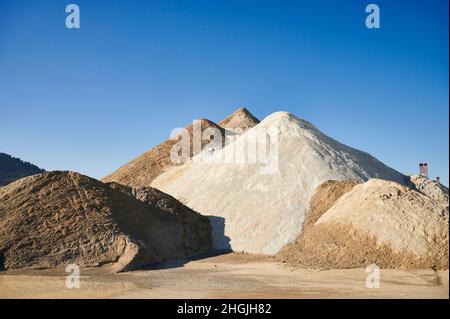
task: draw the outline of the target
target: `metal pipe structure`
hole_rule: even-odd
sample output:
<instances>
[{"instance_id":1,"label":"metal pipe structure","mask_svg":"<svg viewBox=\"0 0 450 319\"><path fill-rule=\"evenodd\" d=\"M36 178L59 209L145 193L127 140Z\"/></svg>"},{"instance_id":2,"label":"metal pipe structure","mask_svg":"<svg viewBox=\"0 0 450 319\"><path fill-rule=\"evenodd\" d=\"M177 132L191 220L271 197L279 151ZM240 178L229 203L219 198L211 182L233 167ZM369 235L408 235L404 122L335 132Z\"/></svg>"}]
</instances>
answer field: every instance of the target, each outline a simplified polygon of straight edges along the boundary
<instances>
[{"instance_id":1,"label":"metal pipe structure","mask_svg":"<svg viewBox=\"0 0 450 319\"><path fill-rule=\"evenodd\" d=\"M424 176L427 177L428 177L428 164L426 163L419 163L419 174Z\"/></svg>"},{"instance_id":2,"label":"metal pipe structure","mask_svg":"<svg viewBox=\"0 0 450 319\"><path fill-rule=\"evenodd\" d=\"M422 175L423 175L424 172L423 167L424 164L423 163L419 163L419 174Z\"/></svg>"}]
</instances>

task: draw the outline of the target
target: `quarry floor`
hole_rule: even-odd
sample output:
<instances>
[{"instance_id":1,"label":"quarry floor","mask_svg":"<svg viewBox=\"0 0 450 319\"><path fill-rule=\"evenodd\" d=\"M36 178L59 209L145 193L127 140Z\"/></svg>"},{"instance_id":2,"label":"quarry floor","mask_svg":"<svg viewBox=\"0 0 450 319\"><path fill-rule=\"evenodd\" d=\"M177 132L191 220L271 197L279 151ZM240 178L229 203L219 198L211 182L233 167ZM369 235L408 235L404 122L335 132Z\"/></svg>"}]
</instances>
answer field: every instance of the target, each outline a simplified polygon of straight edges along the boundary
<instances>
[{"instance_id":1,"label":"quarry floor","mask_svg":"<svg viewBox=\"0 0 450 319\"><path fill-rule=\"evenodd\" d=\"M149 269L117 274L111 274L91 269L81 271L80 288L68 289L65 285L66 279L64 270L54 270L12 271L0 272L0 298L449 298L449 272L429 269L403 270L380 270L380 289L367 289L365 283L367 274L364 269L339 269L328 270L294 269L285 265L273 258L231 253L211 257L161 265Z\"/></svg>"}]
</instances>

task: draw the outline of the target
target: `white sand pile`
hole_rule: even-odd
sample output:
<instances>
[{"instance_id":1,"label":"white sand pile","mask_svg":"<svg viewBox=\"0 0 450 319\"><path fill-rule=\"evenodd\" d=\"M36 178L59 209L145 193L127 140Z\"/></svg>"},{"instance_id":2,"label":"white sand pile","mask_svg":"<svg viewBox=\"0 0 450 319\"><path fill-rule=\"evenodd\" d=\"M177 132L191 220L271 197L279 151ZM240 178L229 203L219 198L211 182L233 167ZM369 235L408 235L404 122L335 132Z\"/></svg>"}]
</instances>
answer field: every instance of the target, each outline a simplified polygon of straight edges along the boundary
<instances>
[{"instance_id":1,"label":"white sand pile","mask_svg":"<svg viewBox=\"0 0 450 319\"><path fill-rule=\"evenodd\" d=\"M394 182L376 179L372 179L367 182L356 186L337 200L331 208L326 212L293 243L286 246L278 256L290 263L321 268L364 267L372 263L384 268L409 267L423 267L448 268L448 238L449 224L448 207L444 209L438 201L417 191Z\"/></svg>"},{"instance_id":2,"label":"white sand pile","mask_svg":"<svg viewBox=\"0 0 450 319\"><path fill-rule=\"evenodd\" d=\"M239 137L237 141L227 146L213 156L212 160L223 158L239 145L252 145L255 132L265 131L278 133L277 139L271 139L272 144L277 141L277 161L273 173L267 172L268 165L259 163L209 163L192 161L164 173L154 180L152 185L170 194L202 214L215 216L212 220L214 244L215 248L230 248L236 251L244 251L252 253L274 254L286 244L294 240L300 234L310 199L316 187L328 179L365 181L371 177L377 177L405 183L405 176L388 167L370 155L337 142L322 133L310 123L285 112L277 112L269 116L262 122Z\"/></svg>"}]
</instances>

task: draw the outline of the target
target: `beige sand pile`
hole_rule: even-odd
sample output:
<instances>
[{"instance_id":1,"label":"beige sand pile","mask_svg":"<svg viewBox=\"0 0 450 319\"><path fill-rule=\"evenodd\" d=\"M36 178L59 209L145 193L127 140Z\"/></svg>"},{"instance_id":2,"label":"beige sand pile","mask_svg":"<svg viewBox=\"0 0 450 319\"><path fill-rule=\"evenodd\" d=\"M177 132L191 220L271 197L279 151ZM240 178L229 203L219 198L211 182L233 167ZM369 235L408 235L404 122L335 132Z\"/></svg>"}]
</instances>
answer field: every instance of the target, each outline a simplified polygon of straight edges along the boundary
<instances>
[{"instance_id":1,"label":"beige sand pile","mask_svg":"<svg viewBox=\"0 0 450 319\"><path fill-rule=\"evenodd\" d=\"M334 205L335 202L344 194L350 191L356 185L360 183L353 180L346 181L342 181L330 180L317 187L311 199L310 206L307 214L306 215L303 227L304 232L314 225L319 218L330 208Z\"/></svg>"},{"instance_id":2,"label":"beige sand pile","mask_svg":"<svg viewBox=\"0 0 450 319\"><path fill-rule=\"evenodd\" d=\"M270 142L277 143L277 169L272 173L262 173L261 168L266 164L256 163L209 163L192 161L182 166L171 169L156 178L151 185L172 195L193 209L203 214L222 218L224 223L212 224L215 248L230 248L236 251L243 251L251 253L275 254L288 243L296 239L300 233L311 197L316 187L328 180L351 180L364 181L372 177L379 177L404 183L406 177L398 172L388 167L370 155L342 144L325 135L310 123L285 112L277 112L268 117L212 157L212 161L229 153L229 149L234 147L239 143L246 145L252 143L251 136L256 131L278 132L277 139Z\"/></svg>"},{"instance_id":3,"label":"beige sand pile","mask_svg":"<svg viewBox=\"0 0 450 319\"><path fill-rule=\"evenodd\" d=\"M72 172L50 172L21 179L0 189L0 268L5 269L40 268L58 267L73 263L85 267L102 266L115 271L132 269L148 264L181 258L208 251L211 247L211 230L207 219L186 207L170 196L151 188L135 190L115 184L111 187L91 178ZM135 192L140 201L134 197Z\"/></svg>"},{"instance_id":4,"label":"beige sand pile","mask_svg":"<svg viewBox=\"0 0 450 319\"><path fill-rule=\"evenodd\" d=\"M372 179L367 182L356 186L337 200L334 204L330 201L327 206L333 205L325 212L315 212L316 207L313 205L309 214L317 217L322 214L313 225L310 224L296 241L286 246L277 256L283 260L294 265L322 268L345 268L364 267L373 263L383 268L414 267L430 267L442 269L448 269L449 246L448 235L449 227L448 210L433 198L425 195L417 191L394 182L376 179ZM324 188L319 188L313 198L313 202L325 196L328 190Z\"/></svg>"},{"instance_id":5,"label":"beige sand pile","mask_svg":"<svg viewBox=\"0 0 450 319\"><path fill-rule=\"evenodd\" d=\"M223 120L219 122L220 126L237 133L242 133L252 128L257 125L260 121L254 116L245 108L240 108L232 114Z\"/></svg>"},{"instance_id":6,"label":"beige sand pile","mask_svg":"<svg viewBox=\"0 0 450 319\"><path fill-rule=\"evenodd\" d=\"M133 187L144 186L148 186L158 176L174 165L171 160L170 155L171 148L180 140L175 140L169 139L160 144L127 163L114 172L102 179L103 182L116 182ZM223 145L228 141L225 131L227 129L227 134L239 134L256 125L259 121L245 108L240 108L224 120L218 125L211 121L204 119L200 120L202 133L209 128L216 128L221 132ZM191 157L197 155L196 151L193 146L193 124L186 127L190 137L189 146ZM201 152L210 142L210 140L204 139L201 144Z\"/></svg>"},{"instance_id":7,"label":"beige sand pile","mask_svg":"<svg viewBox=\"0 0 450 319\"><path fill-rule=\"evenodd\" d=\"M172 148L180 139L169 139L158 145L129 162L124 165L114 172L102 179L103 182L115 182L134 187L146 185L150 185L154 178L155 178L173 165L170 156L170 152ZM220 130L224 141L225 131L223 128L212 122L205 119L200 120L202 132L209 128L216 128ZM192 124L186 127L186 128L189 133L190 139L189 144L190 154L195 155L193 144L193 126ZM210 142L205 139L202 143L202 148Z\"/></svg>"},{"instance_id":8,"label":"beige sand pile","mask_svg":"<svg viewBox=\"0 0 450 319\"><path fill-rule=\"evenodd\" d=\"M435 200L445 208L445 206L448 210L449 204L449 189L440 183L436 181L431 180L423 175L411 175L411 181L415 186L418 191Z\"/></svg>"}]
</instances>

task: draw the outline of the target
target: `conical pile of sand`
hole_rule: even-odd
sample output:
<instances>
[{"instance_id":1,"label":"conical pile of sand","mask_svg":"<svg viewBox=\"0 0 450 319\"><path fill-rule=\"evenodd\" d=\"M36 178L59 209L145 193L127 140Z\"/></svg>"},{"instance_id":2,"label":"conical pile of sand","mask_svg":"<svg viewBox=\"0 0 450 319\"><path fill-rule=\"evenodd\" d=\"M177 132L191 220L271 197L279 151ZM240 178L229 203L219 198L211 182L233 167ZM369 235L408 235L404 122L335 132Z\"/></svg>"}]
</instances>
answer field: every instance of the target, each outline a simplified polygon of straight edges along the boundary
<instances>
[{"instance_id":1,"label":"conical pile of sand","mask_svg":"<svg viewBox=\"0 0 450 319\"><path fill-rule=\"evenodd\" d=\"M116 184L109 186L86 176L71 172L50 172L21 179L0 189L0 268L5 269L38 268L50 268L73 264L86 267L100 266L104 265L115 271L134 269L143 265L185 257L205 252L211 248L211 231L208 220L180 203L170 196L151 188L134 190L130 188Z\"/></svg>"},{"instance_id":2,"label":"conical pile of sand","mask_svg":"<svg viewBox=\"0 0 450 319\"><path fill-rule=\"evenodd\" d=\"M171 150L181 139L170 139L163 142L124 165L112 173L102 179L103 182L116 182L133 187L142 186L148 186L158 176L173 166L179 165L171 160L170 154ZM238 135L260 122L245 108L240 108L228 117L220 122L220 125L206 119L202 119L197 121L196 125L200 125L199 134L207 134L207 130L216 129L221 135L223 146L228 142L227 135ZM199 152L193 147L194 139L199 136L194 136L194 128L192 123L185 128L189 135L188 147L190 151L189 157L197 155L207 147L211 138L203 136L201 138L201 146Z\"/></svg>"},{"instance_id":3,"label":"conical pile of sand","mask_svg":"<svg viewBox=\"0 0 450 319\"><path fill-rule=\"evenodd\" d=\"M236 141L213 155L210 162L192 160L180 167L173 168L160 175L152 182L153 186L172 195L196 211L222 222L212 223L215 248L266 254L275 254L286 244L296 239L300 233L312 194L317 186L330 179L364 181L372 177L376 177L405 183L405 176L390 168L368 154L344 145L334 140L322 133L310 123L285 112L278 112L271 115L239 137ZM269 162L260 161L252 162L246 157L247 161L223 161L240 145L246 146L246 151L255 143L253 137L258 136L259 132L268 132L270 148L274 151Z\"/></svg>"},{"instance_id":4,"label":"conical pile of sand","mask_svg":"<svg viewBox=\"0 0 450 319\"><path fill-rule=\"evenodd\" d=\"M448 234L449 228L448 201L446 208L432 197L394 182L377 179L372 179L365 183L355 186L335 202L330 201L325 205L331 207L327 210L317 211L316 203L331 191L325 187L319 187L312 200L313 204L308 216L315 216L316 221L311 222L296 241L286 246L279 252L278 257L291 264L304 267L331 268L348 268L365 267L373 263L383 268L418 267L448 268L449 247ZM342 189L346 186L335 182L334 190Z\"/></svg>"},{"instance_id":5,"label":"conical pile of sand","mask_svg":"<svg viewBox=\"0 0 450 319\"><path fill-rule=\"evenodd\" d=\"M254 116L245 108L240 108L232 114L223 120L218 123L222 127L237 133L242 133L252 128L257 125L260 121Z\"/></svg>"},{"instance_id":6,"label":"conical pile of sand","mask_svg":"<svg viewBox=\"0 0 450 319\"><path fill-rule=\"evenodd\" d=\"M170 139L165 141L139 156L121 167L114 172L102 179L103 182L115 182L134 187L148 185L159 175L175 164L171 161L170 153L172 148L181 138L176 139ZM199 122L201 126L201 132L203 132L209 128L215 128L221 132L223 141L225 141L225 130L216 124L206 119L201 119ZM188 149L189 148L191 156L195 155L193 144L193 125L191 124L185 128L189 134L190 140L186 143L189 143ZM203 139L201 151L207 145L209 141Z\"/></svg>"}]
</instances>

